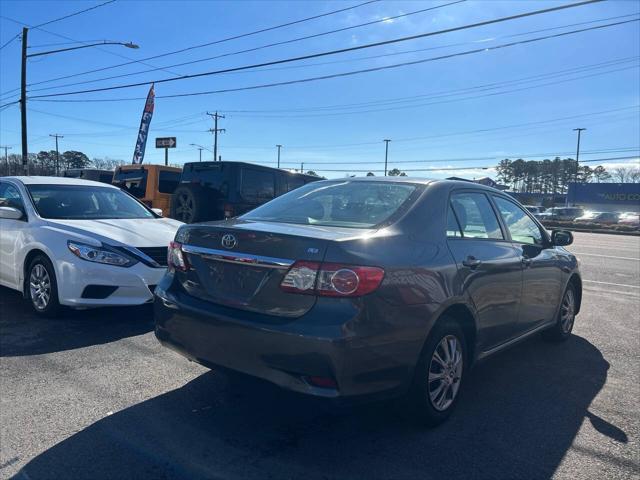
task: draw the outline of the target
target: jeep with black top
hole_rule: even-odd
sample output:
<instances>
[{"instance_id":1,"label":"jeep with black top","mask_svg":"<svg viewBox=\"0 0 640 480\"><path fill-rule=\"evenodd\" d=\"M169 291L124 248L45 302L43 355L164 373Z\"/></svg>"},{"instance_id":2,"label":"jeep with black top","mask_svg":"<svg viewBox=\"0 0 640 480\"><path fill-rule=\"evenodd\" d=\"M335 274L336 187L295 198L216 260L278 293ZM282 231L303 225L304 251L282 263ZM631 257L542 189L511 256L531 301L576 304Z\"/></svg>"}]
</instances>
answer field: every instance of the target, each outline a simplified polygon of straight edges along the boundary
<instances>
[{"instance_id":1,"label":"jeep with black top","mask_svg":"<svg viewBox=\"0 0 640 480\"><path fill-rule=\"evenodd\" d=\"M244 213L279 196L303 185L322 178L243 162L219 161L217 162L191 162L184 165L179 186L175 189L171 202L171 217L186 223L217 220L233 217Z\"/></svg>"}]
</instances>

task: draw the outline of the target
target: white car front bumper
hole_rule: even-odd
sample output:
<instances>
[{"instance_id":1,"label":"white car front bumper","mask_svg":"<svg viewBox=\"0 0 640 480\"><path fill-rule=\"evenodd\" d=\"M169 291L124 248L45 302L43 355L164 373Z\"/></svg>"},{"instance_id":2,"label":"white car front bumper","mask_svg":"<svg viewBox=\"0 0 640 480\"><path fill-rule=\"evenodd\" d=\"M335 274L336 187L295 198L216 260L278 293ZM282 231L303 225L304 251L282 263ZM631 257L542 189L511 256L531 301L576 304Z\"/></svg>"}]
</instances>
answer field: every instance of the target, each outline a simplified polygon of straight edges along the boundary
<instances>
[{"instance_id":1,"label":"white car front bumper","mask_svg":"<svg viewBox=\"0 0 640 480\"><path fill-rule=\"evenodd\" d=\"M152 291L164 275L166 268L152 268L140 262L130 267L120 267L84 261L74 257L71 261L59 259L55 265L58 288L59 301L63 305L79 308L93 307L139 305L152 301L153 297ZM87 295L91 291L86 289L91 286L117 287L104 298L95 298L95 287L93 295Z\"/></svg>"}]
</instances>

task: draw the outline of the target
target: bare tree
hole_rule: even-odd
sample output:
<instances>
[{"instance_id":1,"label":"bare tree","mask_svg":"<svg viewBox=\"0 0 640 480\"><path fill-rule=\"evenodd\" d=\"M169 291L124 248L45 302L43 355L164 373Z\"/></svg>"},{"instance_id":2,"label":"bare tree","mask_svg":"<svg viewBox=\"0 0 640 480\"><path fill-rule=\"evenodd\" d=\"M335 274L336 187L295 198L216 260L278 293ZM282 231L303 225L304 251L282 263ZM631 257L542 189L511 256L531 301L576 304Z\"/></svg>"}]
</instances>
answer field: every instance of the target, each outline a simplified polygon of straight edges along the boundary
<instances>
[{"instance_id":1,"label":"bare tree","mask_svg":"<svg viewBox=\"0 0 640 480\"><path fill-rule=\"evenodd\" d=\"M613 170L612 179L614 182L621 183L640 183L640 168L636 167L620 167Z\"/></svg>"}]
</instances>

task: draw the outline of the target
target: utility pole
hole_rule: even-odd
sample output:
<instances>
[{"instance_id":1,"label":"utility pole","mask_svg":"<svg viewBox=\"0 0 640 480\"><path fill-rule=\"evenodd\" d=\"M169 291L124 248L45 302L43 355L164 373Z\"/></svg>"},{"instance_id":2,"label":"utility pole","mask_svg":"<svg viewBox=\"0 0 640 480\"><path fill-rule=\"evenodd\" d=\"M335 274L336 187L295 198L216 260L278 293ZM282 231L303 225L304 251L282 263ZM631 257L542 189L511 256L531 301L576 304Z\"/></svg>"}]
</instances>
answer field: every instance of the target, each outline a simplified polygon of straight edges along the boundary
<instances>
[{"instance_id":1,"label":"utility pole","mask_svg":"<svg viewBox=\"0 0 640 480\"><path fill-rule=\"evenodd\" d=\"M27 133L27 116L26 93L26 78L27 56L27 50L28 28L24 27L22 33L22 44L21 67L21 94L20 98L21 116L21 137L22 159L23 171L25 175L28 175L28 156Z\"/></svg>"},{"instance_id":2,"label":"utility pole","mask_svg":"<svg viewBox=\"0 0 640 480\"><path fill-rule=\"evenodd\" d=\"M55 173L57 177L59 174L59 158L58 139L60 138L64 138L64 136L57 134L51 134L48 136L56 138L55 139L56 149L56 154Z\"/></svg>"},{"instance_id":3,"label":"utility pole","mask_svg":"<svg viewBox=\"0 0 640 480\"><path fill-rule=\"evenodd\" d=\"M282 145L278 144L277 146L276 144L277 150L277 168L280 168L280 161L281 151Z\"/></svg>"},{"instance_id":4,"label":"utility pole","mask_svg":"<svg viewBox=\"0 0 640 480\"><path fill-rule=\"evenodd\" d=\"M218 119L220 118L224 119L226 117L223 115L219 115L217 111L214 114L207 112L207 115L211 116L214 120L214 128L208 130L214 134L214 150L213 155L214 161L218 160L217 149L218 151L218 132L226 132L226 129L218 129Z\"/></svg>"},{"instance_id":5,"label":"utility pole","mask_svg":"<svg viewBox=\"0 0 640 480\"><path fill-rule=\"evenodd\" d=\"M385 139L383 140L385 143L385 161L384 174L385 178L387 176L388 156L388 151L390 139Z\"/></svg>"},{"instance_id":6,"label":"utility pole","mask_svg":"<svg viewBox=\"0 0 640 480\"><path fill-rule=\"evenodd\" d=\"M7 171L7 175L10 175L10 169L8 159L8 150L13 148L9 146L0 146L0 148L3 148L5 152L5 162Z\"/></svg>"},{"instance_id":7,"label":"utility pole","mask_svg":"<svg viewBox=\"0 0 640 480\"><path fill-rule=\"evenodd\" d=\"M574 183L578 183L579 167L579 156L580 150L581 132L587 129L585 128L575 128L572 130L578 132L577 136L576 159L576 167L575 174ZM569 185L567 185L567 189L566 206L570 205L569 204L569 197L568 193Z\"/></svg>"}]
</instances>

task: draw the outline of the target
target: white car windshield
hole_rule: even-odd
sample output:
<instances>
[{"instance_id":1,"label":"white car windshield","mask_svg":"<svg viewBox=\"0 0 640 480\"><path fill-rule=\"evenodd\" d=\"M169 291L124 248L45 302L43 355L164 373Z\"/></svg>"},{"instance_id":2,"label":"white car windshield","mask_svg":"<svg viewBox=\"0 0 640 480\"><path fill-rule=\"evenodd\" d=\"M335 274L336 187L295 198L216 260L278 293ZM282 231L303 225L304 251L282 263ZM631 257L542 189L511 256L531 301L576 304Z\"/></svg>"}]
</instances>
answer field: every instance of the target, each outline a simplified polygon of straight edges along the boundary
<instances>
[{"instance_id":1,"label":"white car windshield","mask_svg":"<svg viewBox=\"0 0 640 480\"><path fill-rule=\"evenodd\" d=\"M40 216L49 219L75 219L79 220L110 219L155 218L153 214L137 201L128 195L115 188L73 185L26 185Z\"/></svg>"}]
</instances>

